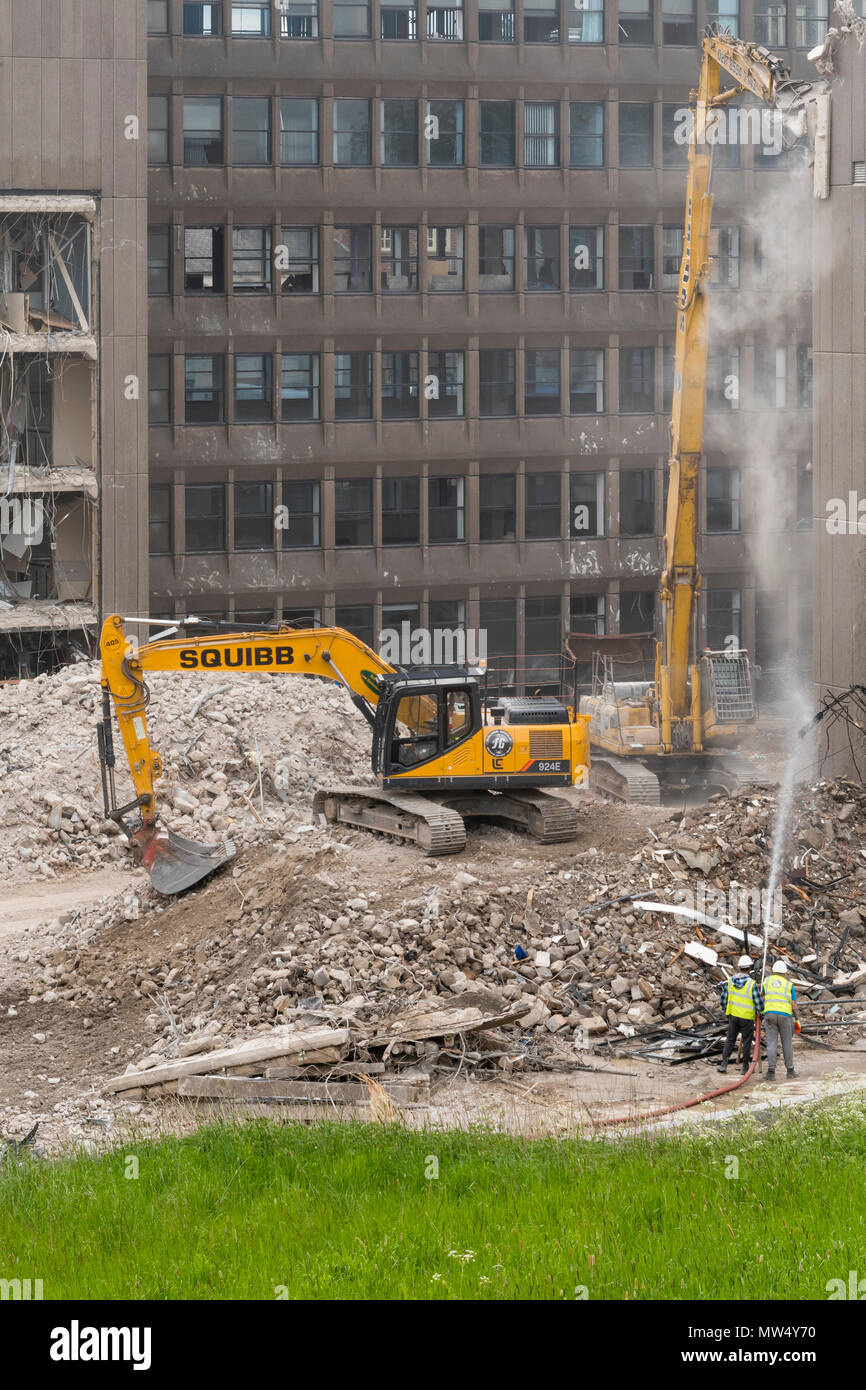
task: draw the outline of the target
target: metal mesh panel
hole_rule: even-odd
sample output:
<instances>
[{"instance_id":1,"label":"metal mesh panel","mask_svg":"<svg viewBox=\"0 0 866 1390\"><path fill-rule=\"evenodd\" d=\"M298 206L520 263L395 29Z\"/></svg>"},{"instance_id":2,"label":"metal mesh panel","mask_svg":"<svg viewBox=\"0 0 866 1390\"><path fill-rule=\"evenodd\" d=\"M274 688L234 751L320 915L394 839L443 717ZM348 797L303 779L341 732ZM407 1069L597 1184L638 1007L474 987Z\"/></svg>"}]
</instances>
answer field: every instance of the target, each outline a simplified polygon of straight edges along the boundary
<instances>
[{"instance_id":1,"label":"metal mesh panel","mask_svg":"<svg viewBox=\"0 0 866 1390\"><path fill-rule=\"evenodd\" d=\"M713 708L717 723L742 723L754 720L757 714L752 686L749 658L744 654L710 653L701 660L702 683L702 702L705 710Z\"/></svg>"}]
</instances>

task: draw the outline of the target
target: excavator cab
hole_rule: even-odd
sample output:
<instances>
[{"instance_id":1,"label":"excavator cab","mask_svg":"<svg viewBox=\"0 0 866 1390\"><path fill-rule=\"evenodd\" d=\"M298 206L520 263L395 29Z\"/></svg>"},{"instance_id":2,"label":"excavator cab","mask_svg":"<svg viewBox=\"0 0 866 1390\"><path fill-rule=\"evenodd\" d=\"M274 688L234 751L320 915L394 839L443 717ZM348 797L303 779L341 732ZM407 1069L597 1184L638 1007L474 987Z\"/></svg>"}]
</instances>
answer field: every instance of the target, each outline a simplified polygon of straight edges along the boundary
<instances>
[{"instance_id":1,"label":"excavator cab","mask_svg":"<svg viewBox=\"0 0 866 1390\"><path fill-rule=\"evenodd\" d=\"M373 731L372 767L374 772L385 780L397 778L438 758L478 731L481 723L480 697L477 681L464 670L449 668L421 668L411 673L402 672L380 678L380 689Z\"/></svg>"}]
</instances>

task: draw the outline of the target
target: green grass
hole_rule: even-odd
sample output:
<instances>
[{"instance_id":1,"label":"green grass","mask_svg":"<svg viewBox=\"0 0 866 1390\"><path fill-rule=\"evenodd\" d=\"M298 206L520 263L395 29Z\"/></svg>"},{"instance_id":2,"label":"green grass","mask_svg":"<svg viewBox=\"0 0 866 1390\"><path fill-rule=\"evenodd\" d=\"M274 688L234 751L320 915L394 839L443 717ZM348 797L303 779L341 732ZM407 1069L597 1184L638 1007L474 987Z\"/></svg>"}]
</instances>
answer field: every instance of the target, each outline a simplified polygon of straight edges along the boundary
<instances>
[{"instance_id":1,"label":"green grass","mask_svg":"<svg viewBox=\"0 0 866 1390\"><path fill-rule=\"evenodd\" d=\"M273 1298L281 1285L291 1298L513 1299L589 1297L607 1299L826 1298L825 1284L855 1269L866 1276L866 1103L850 1100L800 1113L764 1129L746 1121L723 1132L703 1130L686 1138L593 1141L513 1138L484 1130L416 1133L399 1127L339 1123L311 1128L260 1121L204 1127L188 1137L130 1144L107 1155L0 1165L0 1278L42 1278L45 1299L104 1298L180 1299ZM731 1156L739 1161L739 1178L727 1177ZM131 1158L138 1158L138 1178L128 1177ZM438 1160L438 1179L427 1175Z\"/></svg>"}]
</instances>

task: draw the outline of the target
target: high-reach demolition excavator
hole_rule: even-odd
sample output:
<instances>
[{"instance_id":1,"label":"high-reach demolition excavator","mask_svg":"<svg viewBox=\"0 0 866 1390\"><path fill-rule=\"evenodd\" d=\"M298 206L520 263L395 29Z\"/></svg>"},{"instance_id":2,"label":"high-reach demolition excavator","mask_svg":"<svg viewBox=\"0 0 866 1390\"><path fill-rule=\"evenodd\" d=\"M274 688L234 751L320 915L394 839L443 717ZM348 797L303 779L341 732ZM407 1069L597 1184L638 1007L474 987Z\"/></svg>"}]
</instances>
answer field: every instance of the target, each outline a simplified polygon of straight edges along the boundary
<instances>
[{"instance_id":1,"label":"high-reach demolition excavator","mask_svg":"<svg viewBox=\"0 0 866 1390\"><path fill-rule=\"evenodd\" d=\"M616 680L615 656L594 651L593 694L580 698L579 709L590 717L593 788L623 800L658 804L662 784L678 788L734 790L737 785L760 779L746 759L730 751L757 716L750 662L744 650L697 653L696 616L701 580L697 560L699 466L702 448L708 348L712 152L719 139L719 110L741 93L752 94L775 110L784 127L809 135L813 158L813 195L826 198L829 188L828 164L829 100L826 83L794 82L782 62L762 47L738 39L725 32L712 32L704 39L699 88L691 97L693 123L690 143L682 257L678 292L664 562L660 583L662 637L656 645L654 680ZM591 653L593 638L579 638L580 653L571 644L571 657ZM722 72L735 78L735 85L721 91Z\"/></svg>"},{"instance_id":2,"label":"high-reach demolition excavator","mask_svg":"<svg viewBox=\"0 0 866 1390\"><path fill-rule=\"evenodd\" d=\"M122 618L113 614L101 627L102 721L97 727L106 816L124 828L136 859L149 869L154 888L166 895L184 891L233 856L232 845L198 844L159 825L154 783L162 775L162 760L148 739L146 671L175 671L201 675L244 673L319 677L341 685L372 728L372 768L379 786L330 786L315 793L314 810L335 821L415 842L428 855L456 854L465 844L465 819L475 816L500 819L523 828L542 843L570 840L578 833L575 806L546 788L588 785L587 721L551 697L505 697L486 702L480 670L454 666L395 669L344 629L294 627L156 639L139 646L127 637ZM136 794L126 805L116 804L112 701Z\"/></svg>"}]
</instances>

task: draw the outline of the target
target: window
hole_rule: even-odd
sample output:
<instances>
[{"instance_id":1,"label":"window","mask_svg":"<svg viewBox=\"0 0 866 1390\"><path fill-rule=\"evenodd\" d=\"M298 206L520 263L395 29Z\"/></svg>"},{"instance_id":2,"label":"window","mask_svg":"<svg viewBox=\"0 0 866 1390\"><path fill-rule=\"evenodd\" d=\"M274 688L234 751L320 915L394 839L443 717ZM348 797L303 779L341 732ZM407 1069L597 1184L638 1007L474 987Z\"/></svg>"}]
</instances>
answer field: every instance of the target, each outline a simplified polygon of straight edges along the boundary
<instances>
[{"instance_id":1,"label":"window","mask_svg":"<svg viewBox=\"0 0 866 1390\"><path fill-rule=\"evenodd\" d=\"M516 413L515 378L515 352L509 349L487 349L479 351L479 413L481 417L512 416Z\"/></svg>"},{"instance_id":2,"label":"window","mask_svg":"<svg viewBox=\"0 0 866 1390\"><path fill-rule=\"evenodd\" d=\"M373 618L373 606L363 605L344 606L338 605L335 609L335 624L352 633L369 647L374 647Z\"/></svg>"},{"instance_id":3,"label":"window","mask_svg":"<svg viewBox=\"0 0 866 1390\"><path fill-rule=\"evenodd\" d=\"M466 641L465 602L458 600L431 600L428 607L429 622L436 661L448 665L474 654L474 647ZM448 711L449 745L459 741L468 730L468 712L464 692L453 692L448 695ZM458 711L462 711L462 717L458 717Z\"/></svg>"},{"instance_id":4,"label":"window","mask_svg":"<svg viewBox=\"0 0 866 1390\"><path fill-rule=\"evenodd\" d=\"M186 37L198 37L219 36L222 32L222 3L189 3L185 1L183 8L183 32Z\"/></svg>"},{"instance_id":5,"label":"window","mask_svg":"<svg viewBox=\"0 0 866 1390\"><path fill-rule=\"evenodd\" d=\"M427 228L427 288L429 292L436 293L460 291L464 288L463 251L463 228L436 226Z\"/></svg>"},{"instance_id":6,"label":"window","mask_svg":"<svg viewBox=\"0 0 866 1390\"><path fill-rule=\"evenodd\" d=\"M585 167L602 168L604 163L604 106L602 102L581 102L570 102L569 118L570 122L569 161L571 167Z\"/></svg>"},{"instance_id":7,"label":"window","mask_svg":"<svg viewBox=\"0 0 866 1390\"><path fill-rule=\"evenodd\" d=\"M559 12L557 0L524 0L524 42L558 42L560 37L559 24Z\"/></svg>"},{"instance_id":8,"label":"window","mask_svg":"<svg viewBox=\"0 0 866 1390\"><path fill-rule=\"evenodd\" d=\"M273 0L248 0L248 3L233 3L231 7L232 35L236 37L267 37L270 33L270 12Z\"/></svg>"},{"instance_id":9,"label":"window","mask_svg":"<svg viewBox=\"0 0 866 1390\"><path fill-rule=\"evenodd\" d=\"M234 484L234 550L239 551L261 551L274 549L274 517L273 486L272 482L246 482Z\"/></svg>"},{"instance_id":10,"label":"window","mask_svg":"<svg viewBox=\"0 0 866 1390\"><path fill-rule=\"evenodd\" d=\"M185 420L187 424L213 424L222 423L224 418L224 359L222 355L191 355L185 357Z\"/></svg>"},{"instance_id":11,"label":"window","mask_svg":"<svg viewBox=\"0 0 866 1390\"><path fill-rule=\"evenodd\" d=\"M679 287L684 235L683 227L678 226L665 226L662 230L662 289L666 291L676 291Z\"/></svg>"},{"instance_id":12,"label":"window","mask_svg":"<svg viewBox=\"0 0 866 1390\"><path fill-rule=\"evenodd\" d=\"M334 164L348 166L366 166L372 163L370 104L368 100L335 98L333 104L334 126Z\"/></svg>"},{"instance_id":13,"label":"window","mask_svg":"<svg viewBox=\"0 0 866 1390\"><path fill-rule=\"evenodd\" d=\"M480 630L486 635L488 657L504 680L513 681L515 673L514 668L517 645L516 604L513 598L499 599L482 599L479 608Z\"/></svg>"},{"instance_id":14,"label":"window","mask_svg":"<svg viewBox=\"0 0 866 1390\"><path fill-rule=\"evenodd\" d=\"M282 498L283 505L287 510L287 524L282 532L282 549L308 549L321 547L320 516L321 512L320 483L315 480L283 481Z\"/></svg>"},{"instance_id":15,"label":"window","mask_svg":"<svg viewBox=\"0 0 866 1390\"><path fill-rule=\"evenodd\" d=\"M479 12L478 16L479 38L481 42L509 43L514 41L515 34L513 0L479 0Z\"/></svg>"},{"instance_id":16,"label":"window","mask_svg":"<svg viewBox=\"0 0 866 1390\"><path fill-rule=\"evenodd\" d=\"M446 41L462 41L464 36L463 23L463 0L451 0L450 4L437 3L436 0L428 0L427 13L427 39Z\"/></svg>"},{"instance_id":17,"label":"window","mask_svg":"<svg viewBox=\"0 0 866 1390\"><path fill-rule=\"evenodd\" d=\"M554 687L558 693L560 672L559 664L562 645L562 601L558 595L526 597L524 614L525 624L525 637L524 646L526 666L526 679L535 685L538 681Z\"/></svg>"},{"instance_id":18,"label":"window","mask_svg":"<svg viewBox=\"0 0 866 1390\"><path fill-rule=\"evenodd\" d=\"M482 474L479 480L480 496L480 541L514 540L516 533L516 480L513 474Z\"/></svg>"},{"instance_id":19,"label":"window","mask_svg":"<svg viewBox=\"0 0 866 1390\"><path fill-rule=\"evenodd\" d=\"M485 292L513 290L515 285L514 272L514 231L513 227L481 226L478 231L479 241L479 291Z\"/></svg>"},{"instance_id":20,"label":"window","mask_svg":"<svg viewBox=\"0 0 866 1390\"><path fill-rule=\"evenodd\" d=\"M147 0L147 34L152 35L167 34L169 27L168 0Z\"/></svg>"},{"instance_id":21,"label":"window","mask_svg":"<svg viewBox=\"0 0 866 1390\"><path fill-rule=\"evenodd\" d=\"M604 410L604 350L595 348L571 348L570 353L570 411L572 415L593 414L601 414Z\"/></svg>"},{"instance_id":22,"label":"window","mask_svg":"<svg viewBox=\"0 0 866 1390\"><path fill-rule=\"evenodd\" d=\"M697 43L697 12L696 0L662 0L662 40L665 45L674 46L691 46Z\"/></svg>"},{"instance_id":23,"label":"window","mask_svg":"<svg viewBox=\"0 0 866 1390\"><path fill-rule=\"evenodd\" d=\"M464 105L462 101L439 100L427 102L425 128L427 163L432 166L462 166L464 162Z\"/></svg>"},{"instance_id":24,"label":"window","mask_svg":"<svg viewBox=\"0 0 866 1390\"><path fill-rule=\"evenodd\" d=\"M549 102L526 102L524 106L524 163L527 168L552 168L559 166L559 107L557 103Z\"/></svg>"},{"instance_id":25,"label":"window","mask_svg":"<svg viewBox=\"0 0 866 1390\"><path fill-rule=\"evenodd\" d=\"M369 5L366 0L360 3L355 0L333 0L333 29L335 38L368 38L370 33Z\"/></svg>"},{"instance_id":26,"label":"window","mask_svg":"<svg viewBox=\"0 0 866 1390\"><path fill-rule=\"evenodd\" d=\"M218 165L224 163L223 118L223 106L221 97L183 97L184 166L197 166Z\"/></svg>"},{"instance_id":27,"label":"window","mask_svg":"<svg viewBox=\"0 0 866 1390\"><path fill-rule=\"evenodd\" d=\"M708 354L707 365L707 380L706 407L708 412L736 410L739 408L739 347L720 346L712 348Z\"/></svg>"},{"instance_id":28,"label":"window","mask_svg":"<svg viewBox=\"0 0 866 1390\"><path fill-rule=\"evenodd\" d=\"M663 167L668 168L684 169L688 167L689 144L686 138L691 127L691 113L687 101L662 103L662 159Z\"/></svg>"},{"instance_id":29,"label":"window","mask_svg":"<svg viewBox=\"0 0 866 1390\"><path fill-rule=\"evenodd\" d=\"M445 476L428 478L428 517L429 539L430 544L461 542L465 540L465 483L462 477Z\"/></svg>"},{"instance_id":30,"label":"window","mask_svg":"<svg viewBox=\"0 0 866 1390\"><path fill-rule=\"evenodd\" d=\"M711 282L720 289L739 289L740 277L739 267L740 259L740 228L735 226L712 228L710 234Z\"/></svg>"},{"instance_id":31,"label":"window","mask_svg":"<svg viewBox=\"0 0 866 1390\"><path fill-rule=\"evenodd\" d=\"M604 535L604 474L600 472L575 472L570 475L570 535L576 539L596 538Z\"/></svg>"},{"instance_id":32,"label":"window","mask_svg":"<svg viewBox=\"0 0 866 1390\"><path fill-rule=\"evenodd\" d=\"M185 227L184 232L184 288L186 293L224 293L224 227Z\"/></svg>"},{"instance_id":33,"label":"window","mask_svg":"<svg viewBox=\"0 0 866 1390\"><path fill-rule=\"evenodd\" d=\"M281 245L277 248L276 265L280 275L281 294L300 294L319 293L319 235L317 227L282 227L281 232Z\"/></svg>"},{"instance_id":34,"label":"window","mask_svg":"<svg viewBox=\"0 0 866 1390\"><path fill-rule=\"evenodd\" d=\"M525 227L525 289L535 291L558 290L560 286L560 230L558 226L552 227Z\"/></svg>"},{"instance_id":35,"label":"window","mask_svg":"<svg viewBox=\"0 0 866 1390\"><path fill-rule=\"evenodd\" d=\"M640 536L653 535L655 528L654 501L654 474L652 469L626 469L620 471L620 534L624 536Z\"/></svg>"},{"instance_id":36,"label":"window","mask_svg":"<svg viewBox=\"0 0 866 1390\"><path fill-rule=\"evenodd\" d=\"M479 103L480 113L480 166L485 167L513 167L515 162L514 119L514 103L509 101L483 101Z\"/></svg>"},{"instance_id":37,"label":"window","mask_svg":"<svg viewBox=\"0 0 866 1390\"><path fill-rule=\"evenodd\" d=\"M813 522L813 473L811 459L798 465L796 483L796 526L798 530L811 530Z\"/></svg>"},{"instance_id":38,"label":"window","mask_svg":"<svg viewBox=\"0 0 866 1390\"><path fill-rule=\"evenodd\" d=\"M148 97L148 163L151 167L170 163L169 132L169 99L167 95L153 95Z\"/></svg>"},{"instance_id":39,"label":"window","mask_svg":"<svg viewBox=\"0 0 866 1390\"><path fill-rule=\"evenodd\" d=\"M280 36L285 39L311 39L319 36L318 0L280 0Z\"/></svg>"},{"instance_id":40,"label":"window","mask_svg":"<svg viewBox=\"0 0 866 1390\"><path fill-rule=\"evenodd\" d=\"M774 49L787 46L787 0L754 0L754 8L755 42L768 46Z\"/></svg>"},{"instance_id":41,"label":"window","mask_svg":"<svg viewBox=\"0 0 866 1390\"><path fill-rule=\"evenodd\" d=\"M798 344L796 352L797 358L797 409L811 409L813 403L812 376L812 348L810 344Z\"/></svg>"},{"instance_id":42,"label":"window","mask_svg":"<svg viewBox=\"0 0 866 1390\"><path fill-rule=\"evenodd\" d=\"M319 358L316 353L283 354L281 373L281 419L285 422L319 419L320 412L319 399Z\"/></svg>"},{"instance_id":43,"label":"window","mask_svg":"<svg viewBox=\"0 0 866 1390\"><path fill-rule=\"evenodd\" d=\"M787 402L786 377L786 348L757 343L754 350L755 368L755 404L758 409L785 409Z\"/></svg>"},{"instance_id":44,"label":"window","mask_svg":"<svg viewBox=\"0 0 866 1390\"><path fill-rule=\"evenodd\" d=\"M722 31L726 30L736 37L739 37L739 0L708 0L707 7L707 24L717 24Z\"/></svg>"},{"instance_id":45,"label":"window","mask_svg":"<svg viewBox=\"0 0 866 1390\"><path fill-rule=\"evenodd\" d=\"M570 600L569 631L575 633L584 633L590 635L605 635L605 598L603 594L594 594L584 595L572 594Z\"/></svg>"},{"instance_id":46,"label":"window","mask_svg":"<svg viewBox=\"0 0 866 1390\"><path fill-rule=\"evenodd\" d=\"M259 423L272 421L273 415L272 358L267 354L236 354L235 359L235 419L237 423Z\"/></svg>"},{"instance_id":47,"label":"window","mask_svg":"<svg viewBox=\"0 0 866 1390\"><path fill-rule=\"evenodd\" d=\"M524 411L526 415L558 415L560 411L560 349L541 350L537 349L527 349L525 353L525 388Z\"/></svg>"},{"instance_id":48,"label":"window","mask_svg":"<svg viewBox=\"0 0 866 1390\"><path fill-rule=\"evenodd\" d=\"M370 292L372 288L372 230L370 226L334 227L333 236L334 289L336 293L353 293Z\"/></svg>"},{"instance_id":49,"label":"window","mask_svg":"<svg viewBox=\"0 0 866 1390\"><path fill-rule=\"evenodd\" d=\"M418 163L417 105L414 100L384 99L381 104L381 161L384 166L412 166Z\"/></svg>"},{"instance_id":50,"label":"window","mask_svg":"<svg viewBox=\"0 0 866 1390\"><path fill-rule=\"evenodd\" d=\"M253 227L234 227L233 232L233 288L236 293L270 293L272 288L271 228Z\"/></svg>"},{"instance_id":51,"label":"window","mask_svg":"<svg viewBox=\"0 0 866 1390\"><path fill-rule=\"evenodd\" d=\"M195 484L186 486L185 493L186 524L185 529L185 549L188 554L225 551L225 489L222 484L210 485Z\"/></svg>"},{"instance_id":52,"label":"window","mask_svg":"<svg viewBox=\"0 0 866 1390\"><path fill-rule=\"evenodd\" d=\"M569 231L569 285L572 290L595 290L602 289L604 284L603 261L604 227L600 226L571 227Z\"/></svg>"},{"instance_id":53,"label":"window","mask_svg":"<svg viewBox=\"0 0 866 1390\"><path fill-rule=\"evenodd\" d=\"M171 504L171 486L166 485L150 485L148 490L149 504L149 555L163 555L170 554L172 549Z\"/></svg>"},{"instance_id":54,"label":"window","mask_svg":"<svg viewBox=\"0 0 866 1390\"><path fill-rule=\"evenodd\" d=\"M289 166L313 166L318 164L319 157L318 140L318 101L314 98L283 98L280 103L280 163Z\"/></svg>"},{"instance_id":55,"label":"window","mask_svg":"<svg viewBox=\"0 0 866 1390\"><path fill-rule=\"evenodd\" d=\"M171 357L167 354L149 355L148 362L148 425L166 425L170 423L171 415Z\"/></svg>"},{"instance_id":56,"label":"window","mask_svg":"<svg viewBox=\"0 0 866 1390\"><path fill-rule=\"evenodd\" d=\"M829 12L829 0L795 0L794 47L810 49L822 43L827 32Z\"/></svg>"},{"instance_id":57,"label":"window","mask_svg":"<svg viewBox=\"0 0 866 1390\"><path fill-rule=\"evenodd\" d=\"M418 38L417 25L417 9L415 3L407 3L407 0L380 0L380 8L381 38L385 40L414 40Z\"/></svg>"},{"instance_id":58,"label":"window","mask_svg":"<svg viewBox=\"0 0 866 1390\"><path fill-rule=\"evenodd\" d=\"M568 39L570 43L601 44L604 38L604 0L566 0L566 6L568 29Z\"/></svg>"},{"instance_id":59,"label":"window","mask_svg":"<svg viewBox=\"0 0 866 1390\"><path fill-rule=\"evenodd\" d=\"M653 108L651 103L627 103L620 103L619 112L619 162L621 168L631 168L652 167L653 159Z\"/></svg>"},{"instance_id":60,"label":"window","mask_svg":"<svg viewBox=\"0 0 866 1390\"><path fill-rule=\"evenodd\" d=\"M171 228L166 226L148 228L147 237L147 259L148 295L153 296L171 294L171 275L170 236Z\"/></svg>"},{"instance_id":61,"label":"window","mask_svg":"<svg viewBox=\"0 0 866 1390\"><path fill-rule=\"evenodd\" d=\"M382 227L380 234L381 288L385 293L397 293L418 290L418 233L415 227Z\"/></svg>"},{"instance_id":62,"label":"window","mask_svg":"<svg viewBox=\"0 0 866 1390\"><path fill-rule=\"evenodd\" d=\"M727 467L707 467L706 472L706 528L708 533L736 532L740 531L740 473L738 469Z\"/></svg>"},{"instance_id":63,"label":"window","mask_svg":"<svg viewBox=\"0 0 866 1390\"><path fill-rule=\"evenodd\" d=\"M420 485L417 477L382 478L382 545L417 545L420 540Z\"/></svg>"},{"instance_id":64,"label":"window","mask_svg":"<svg viewBox=\"0 0 866 1390\"><path fill-rule=\"evenodd\" d=\"M237 166L257 166L271 164L271 101L267 98L247 98L235 97L232 106L233 132L233 163Z\"/></svg>"},{"instance_id":65,"label":"window","mask_svg":"<svg viewBox=\"0 0 866 1390\"><path fill-rule=\"evenodd\" d=\"M619 290L651 290L653 286L653 226L621 226L619 230Z\"/></svg>"},{"instance_id":66,"label":"window","mask_svg":"<svg viewBox=\"0 0 866 1390\"><path fill-rule=\"evenodd\" d=\"M674 356L674 346L665 345L662 350L663 380L663 412L669 416L672 410L673 396Z\"/></svg>"},{"instance_id":67,"label":"window","mask_svg":"<svg viewBox=\"0 0 866 1390\"><path fill-rule=\"evenodd\" d=\"M620 592L620 632L624 634L653 633L655 624L655 592L650 590Z\"/></svg>"},{"instance_id":68,"label":"window","mask_svg":"<svg viewBox=\"0 0 866 1390\"><path fill-rule=\"evenodd\" d=\"M335 354L335 419L340 420L368 419L372 417L372 358L370 352L356 351Z\"/></svg>"},{"instance_id":69,"label":"window","mask_svg":"<svg viewBox=\"0 0 866 1390\"><path fill-rule=\"evenodd\" d=\"M654 41L653 30L653 0L620 0L618 31L619 43L625 45L652 45Z\"/></svg>"},{"instance_id":70,"label":"window","mask_svg":"<svg viewBox=\"0 0 866 1390\"><path fill-rule=\"evenodd\" d=\"M650 347L639 347L635 348L619 348L620 397L619 406L620 413L652 413L654 409L654 350Z\"/></svg>"},{"instance_id":71,"label":"window","mask_svg":"<svg viewBox=\"0 0 866 1390\"><path fill-rule=\"evenodd\" d=\"M433 418L464 417L464 353L460 351L439 350L428 353L428 368L425 380L425 396L427 400L428 417Z\"/></svg>"},{"instance_id":72,"label":"window","mask_svg":"<svg viewBox=\"0 0 866 1390\"><path fill-rule=\"evenodd\" d=\"M335 546L340 547L367 547L373 545L373 483L371 479L337 480L335 484Z\"/></svg>"},{"instance_id":73,"label":"window","mask_svg":"<svg viewBox=\"0 0 866 1390\"><path fill-rule=\"evenodd\" d=\"M417 418L419 411L418 388L418 372L419 354L414 351L392 351L382 353L382 415L384 419L402 419Z\"/></svg>"},{"instance_id":74,"label":"window","mask_svg":"<svg viewBox=\"0 0 866 1390\"><path fill-rule=\"evenodd\" d=\"M707 647L712 651L728 651L732 645L728 639L733 637L735 646L739 647L741 640L741 594L739 590L731 589L707 589L706 594L706 615Z\"/></svg>"},{"instance_id":75,"label":"window","mask_svg":"<svg viewBox=\"0 0 866 1390\"><path fill-rule=\"evenodd\" d=\"M556 539L561 535L561 476L558 472L546 473L527 473L525 477L525 536L527 540Z\"/></svg>"}]
</instances>

